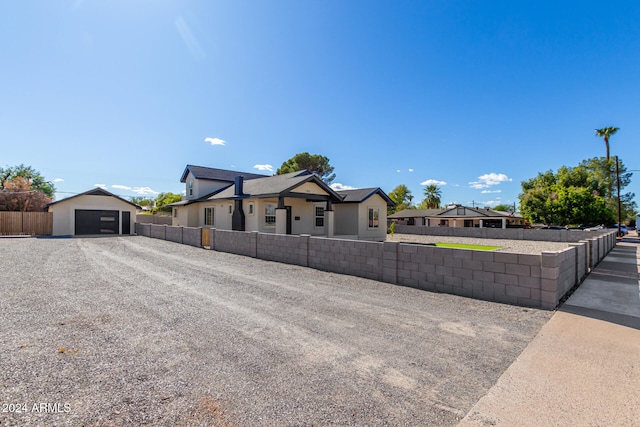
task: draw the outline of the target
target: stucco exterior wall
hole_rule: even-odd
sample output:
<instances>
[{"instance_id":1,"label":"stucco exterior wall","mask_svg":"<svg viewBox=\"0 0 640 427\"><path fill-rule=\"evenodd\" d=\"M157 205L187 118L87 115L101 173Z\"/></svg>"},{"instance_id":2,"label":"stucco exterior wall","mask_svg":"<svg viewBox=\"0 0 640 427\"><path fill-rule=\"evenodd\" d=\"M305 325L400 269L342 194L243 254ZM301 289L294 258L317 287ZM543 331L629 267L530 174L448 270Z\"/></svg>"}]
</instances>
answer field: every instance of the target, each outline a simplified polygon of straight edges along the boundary
<instances>
[{"instance_id":1,"label":"stucco exterior wall","mask_svg":"<svg viewBox=\"0 0 640 427\"><path fill-rule=\"evenodd\" d=\"M187 200L192 200L197 199L220 189L226 187L230 185L230 183L217 181L195 179L190 171L187 175L185 185L185 192ZM193 180L192 194L190 194L189 182Z\"/></svg>"},{"instance_id":2,"label":"stucco exterior wall","mask_svg":"<svg viewBox=\"0 0 640 427\"><path fill-rule=\"evenodd\" d=\"M57 236L75 235L75 210L116 210L120 212L119 219L119 234L122 234L122 212L126 211L130 212L130 226L131 234L133 234L135 229L136 211L135 207L115 197L94 195L81 195L83 196L74 197L67 200L63 200L58 203L51 205L48 210L52 213L53 218L52 235Z\"/></svg>"},{"instance_id":3,"label":"stucco exterior wall","mask_svg":"<svg viewBox=\"0 0 640 427\"><path fill-rule=\"evenodd\" d=\"M377 194L367 199L364 203L332 204L335 213L334 220L334 235L352 236L364 240L383 241L386 237L386 201ZM234 206L233 201L223 200L206 201L178 207L178 216L173 218L172 226L207 227L213 227L220 230L232 230L232 216L229 212L229 206L233 212ZM327 223L322 227L316 227L315 207L326 208L326 202L314 202L308 201L304 198L286 197L283 205L291 207L291 233L295 235L306 234L313 236L327 236ZM256 199L243 199L243 209L245 216L245 231L255 231L263 233L276 233L276 227L266 225L265 218L265 209L268 204L278 205L278 198ZM376 207L380 213L378 229L368 227L368 207ZM207 207L214 207L214 224L205 224L205 211ZM249 204L254 206L253 214L249 213Z\"/></svg>"},{"instance_id":4,"label":"stucco exterior wall","mask_svg":"<svg viewBox=\"0 0 640 427\"><path fill-rule=\"evenodd\" d=\"M172 226L176 226L191 227L199 226L198 211L200 204L192 204L184 206L176 207L173 208L172 217ZM177 215L175 214L177 209Z\"/></svg>"},{"instance_id":5,"label":"stucco exterior wall","mask_svg":"<svg viewBox=\"0 0 640 427\"><path fill-rule=\"evenodd\" d=\"M360 218L360 205L357 203L345 203L343 204L337 204L333 205L335 222L335 227L334 229L335 235L357 235L359 228L359 223L367 218Z\"/></svg>"},{"instance_id":6,"label":"stucco exterior wall","mask_svg":"<svg viewBox=\"0 0 640 427\"><path fill-rule=\"evenodd\" d=\"M382 241L386 240L387 208L385 200L377 194L375 194L359 205L359 216L358 233L359 239L363 240ZM368 213L368 208L378 208L379 214L378 228L369 228Z\"/></svg>"},{"instance_id":7,"label":"stucco exterior wall","mask_svg":"<svg viewBox=\"0 0 640 427\"><path fill-rule=\"evenodd\" d=\"M299 186L293 190L291 191L296 193L311 194L328 195L328 193L319 187L316 183L308 182Z\"/></svg>"}]
</instances>

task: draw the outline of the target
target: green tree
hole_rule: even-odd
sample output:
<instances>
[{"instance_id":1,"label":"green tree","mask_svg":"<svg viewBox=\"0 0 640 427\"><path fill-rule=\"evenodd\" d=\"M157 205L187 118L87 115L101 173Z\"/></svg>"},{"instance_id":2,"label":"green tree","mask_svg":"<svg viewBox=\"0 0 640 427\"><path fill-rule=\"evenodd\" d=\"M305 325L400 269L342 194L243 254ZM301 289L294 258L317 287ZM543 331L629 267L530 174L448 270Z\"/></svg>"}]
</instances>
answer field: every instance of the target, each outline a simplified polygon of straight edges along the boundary
<instances>
[{"instance_id":1,"label":"green tree","mask_svg":"<svg viewBox=\"0 0 640 427\"><path fill-rule=\"evenodd\" d=\"M139 206L153 206L154 204L154 200L152 199L146 198L142 196L133 196L135 197L131 197L131 202Z\"/></svg>"},{"instance_id":2,"label":"green tree","mask_svg":"<svg viewBox=\"0 0 640 427\"><path fill-rule=\"evenodd\" d=\"M50 182L45 180L45 178L37 171L30 166L26 166L23 164L20 165L6 168L0 168L0 190L6 189L7 184L12 182L18 177L26 178L30 183L31 190L37 190L42 192L48 197L53 198L55 191L55 186Z\"/></svg>"},{"instance_id":3,"label":"green tree","mask_svg":"<svg viewBox=\"0 0 640 427\"><path fill-rule=\"evenodd\" d=\"M620 128L614 127L604 127L606 128L599 129L595 129L596 136L598 137L602 137L604 140L606 148L606 159L609 160L610 158L610 152L609 137L615 134L619 129Z\"/></svg>"},{"instance_id":4,"label":"green tree","mask_svg":"<svg viewBox=\"0 0 640 427\"><path fill-rule=\"evenodd\" d=\"M395 207L388 207L388 214L398 212L403 210L412 208L411 202L412 198L411 192L406 185L402 184L397 186L388 194L391 199L395 203Z\"/></svg>"},{"instance_id":5,"label":"green tree","mask_svg":"<svg viewBox=\"0 0 640 427\"><path fill-rule=\"evenodd\" d=\"M329 159L325 156L304 152L295 155L290 159L284 162L276 172L276 175L278 175L305 170L315 173L327 184L329 184L335 179L336 175L333 173L334 169L329 163Z\"/></svg>"},{"instance_id":6,"label":"green tree","mask_svg":"<svg viewBox=\"0 0 640 427\"><path fill-rule=\"evenodd\" d=\"M427 209L436 209L440 207L441 201L441 191L439 187L434 184L430 184L425 187L424 194L425 198L424 203Z\"/></svg>"},{"instance_id":7,"label":"green tree","mask_svg":"<svg viewBox=\"0 0 640 427\"><path fill-rule=\"evenodd\" d=\"M510 212L514 210L514 205L504 204L500 204L491 209L495 210L493 211Z\"/></svg>"},{"instance_id":8,"label":"green tree","mask_svg":"<svg viewBox=\"0 0 640 427\"><path fill-rule=\"evenodd\" d=\"M564 225L573 224L593 224L600 223L611 224L615 222L614 213L617 213L617 198L612 198L609 188L611 183L611 159L600 157L585 160L575 167L561 166L556 173L549 171L539 174L534 178L522 182L522 192L519 197L521 209L523 216L533 222ZM623 220L631 217L636 209L633 193L621 194L622 214ZM620 174L621 189L630 183L631 175L621 162L619 170Z\"/></svg>"},{"instance_id":9,"label":"green tree","mask_svg":"<svg viewBox=\"0 0 640 427\"><path fill-rule=\"evenodd\" d=\"M161 193L156 197L155 202L155 206L153 210L154 214L157 211L170 212L172 208L166 205L181 201L182 199L182 195L169 192L165 193Z\"/></svg>"}]
</instances>

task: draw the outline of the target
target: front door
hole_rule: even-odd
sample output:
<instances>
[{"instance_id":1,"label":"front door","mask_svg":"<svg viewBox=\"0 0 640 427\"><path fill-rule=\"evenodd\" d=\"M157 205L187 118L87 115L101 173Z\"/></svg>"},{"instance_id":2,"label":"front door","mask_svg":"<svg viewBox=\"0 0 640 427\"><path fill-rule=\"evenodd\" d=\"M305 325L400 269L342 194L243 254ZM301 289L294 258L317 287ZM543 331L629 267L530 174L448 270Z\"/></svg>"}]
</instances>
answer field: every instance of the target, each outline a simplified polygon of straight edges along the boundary
<instances>
[{"instance_id":1,"label":"front door","mask_svg":"<svg viewBox=\"0 0 640 427\"><path fill-rule=\"evenodd\" d=\"M128 211L122 211L122 226L121 224L122 230L122 234L125 235L129 235L131 234L130 225L130 212Z\"/></svg>"}]
</instances>

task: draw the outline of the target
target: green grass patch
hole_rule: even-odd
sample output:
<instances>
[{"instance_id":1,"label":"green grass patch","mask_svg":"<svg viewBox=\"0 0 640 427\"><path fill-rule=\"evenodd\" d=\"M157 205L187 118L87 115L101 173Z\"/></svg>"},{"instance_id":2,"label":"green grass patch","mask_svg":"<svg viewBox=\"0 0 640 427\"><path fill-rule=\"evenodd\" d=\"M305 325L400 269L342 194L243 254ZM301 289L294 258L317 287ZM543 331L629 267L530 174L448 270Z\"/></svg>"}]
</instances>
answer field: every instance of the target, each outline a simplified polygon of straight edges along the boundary
<instances>
[{"instance_id":1,"label":"green grass patch","mask_svg":"<svg viewBox=\"0 0 640 427\"><path fill-rule=\"evenodd\" d=\"M477 245L454 243L438 242L434 245L438 247L453 248L462 249L481 250L490 251L500 249L503 247L501 246Z\"/></svg>"}]
</instances>

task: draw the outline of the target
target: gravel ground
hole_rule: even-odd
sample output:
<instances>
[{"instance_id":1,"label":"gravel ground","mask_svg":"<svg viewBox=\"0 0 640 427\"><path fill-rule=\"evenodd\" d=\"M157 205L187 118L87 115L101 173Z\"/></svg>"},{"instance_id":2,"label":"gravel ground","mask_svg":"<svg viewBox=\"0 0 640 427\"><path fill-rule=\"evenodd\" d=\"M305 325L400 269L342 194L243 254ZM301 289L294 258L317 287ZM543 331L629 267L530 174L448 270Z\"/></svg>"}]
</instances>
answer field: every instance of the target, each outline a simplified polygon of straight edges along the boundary
<instances>
[{"instance_id":1,"label":"gravel ground","mask_svg":"<svg viewBox=\"0 0 640 427\"><path fill-rule=\"evenodd\" d=\"M0 425L170 426L431 425L455 425L497 380L553 313L412 289L364 279L200 249L138 236L127 237L68 239L1 239L0 324Z\"/></svg>"},{"instance_id":2,"label":"gravel ground","mask_svg":"<svg viewBox=\"0 0 640 427\"><path fill-rule=\"evenodd\" d=\"M392 236L387 236L387 241L397 241L407 243L436 243L440 242L453 243L459 243L475 245L490 245L503 246L495 251L503 252L527 254L539 254L544 251L560 251L570 246L565 242L554 242L521 240L491 239L468 238L464 237L440 236L414 235L410 234L399 234L397 233Z\"/></svg>"}]
</instances>

